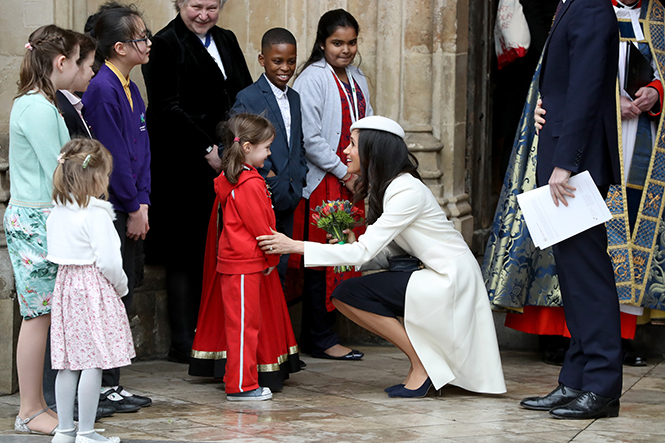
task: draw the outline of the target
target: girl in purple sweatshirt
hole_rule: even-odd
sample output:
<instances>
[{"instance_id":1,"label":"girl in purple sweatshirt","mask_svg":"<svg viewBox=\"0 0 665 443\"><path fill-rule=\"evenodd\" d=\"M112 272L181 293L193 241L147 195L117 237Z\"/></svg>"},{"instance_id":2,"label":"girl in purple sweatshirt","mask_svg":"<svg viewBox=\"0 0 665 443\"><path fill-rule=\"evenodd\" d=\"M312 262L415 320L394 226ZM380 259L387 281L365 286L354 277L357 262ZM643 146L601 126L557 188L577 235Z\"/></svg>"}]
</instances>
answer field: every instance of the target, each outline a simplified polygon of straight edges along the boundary
<instances>
[{"instance_id":1,"label":"girl in purple sweatshirt","mask_svg":"<svg viewBox=\"0 0 665 443\"><path fill-rule=\"evenodd\" d=\"M113 204L116 216L114 225L120 236L124 270L128 278L129 294L122 299L128 309L131 305L134 284L136 247L139 240L143 240L149 229L148 212L150 189L150 148L145 119L145 104L135 83L129 80L130 72L134 67L148 62L152 36L134 5L126 6L114 3L107 7L102 7L98 14L91 34L98 42L96 57L103 64L91 82L83 97L84 116L98 140L109 150L113 158L113 170L110 180L108 200ZM119 385L119 370L103 371L103 390L111 392L111 388ZM132 395L121 389L115 388L123 398L125 403L130 402L138 408L151 405L150 399Z\"/></svg>"}]
</instances>

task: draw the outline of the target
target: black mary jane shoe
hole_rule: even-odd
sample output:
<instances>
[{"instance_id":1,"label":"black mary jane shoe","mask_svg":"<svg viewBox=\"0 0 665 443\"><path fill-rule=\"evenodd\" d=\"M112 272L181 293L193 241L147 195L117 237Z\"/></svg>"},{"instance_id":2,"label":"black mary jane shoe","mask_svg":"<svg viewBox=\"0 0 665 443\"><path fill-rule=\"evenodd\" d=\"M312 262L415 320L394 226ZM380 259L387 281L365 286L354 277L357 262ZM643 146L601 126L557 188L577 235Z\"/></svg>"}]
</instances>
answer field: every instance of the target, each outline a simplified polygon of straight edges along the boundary
<instances>
[{"instance_id":1,"label":"black mary jane shoe","mask_svg":"<svg viewBox=\"0 0 665 443\"><path fill-rule=\"evenodd\" d=\"M314 358L327 359L334 360L343 360L341 361L348 360L353 361L362 359L364 353L357 350L353 350L345 355L336 357L328 354L323 351L314 351L310 354Z\"/></svg>"},{"instance_id":2,"label":"black mary jane shoe","mask_svg":"<svg viewBox=\"0 0 665 443\"><path fill-rule=\"evenodd\" d=\"M562 384L558 384L560 385L544 397L529 397L524 399L520 402L520 406L530 410L547 411L551 410L553 408L564 405L572 401L580 395L582 391L570 388Z\"/></svg>"},{"instance_id":3,"label":"black mary jane shoe","mask_svg":"<svg viewBox=\"0 0 665 443\"><path fill-rule=\"evenodd\" d=\"M619 417L620 402L619 398L609 398L600 396L589 391L585 391L575 399L568 404L554 408L549 412L553 417L559 419L594 419L608 417Z\"/></svg>"}]
</instances>

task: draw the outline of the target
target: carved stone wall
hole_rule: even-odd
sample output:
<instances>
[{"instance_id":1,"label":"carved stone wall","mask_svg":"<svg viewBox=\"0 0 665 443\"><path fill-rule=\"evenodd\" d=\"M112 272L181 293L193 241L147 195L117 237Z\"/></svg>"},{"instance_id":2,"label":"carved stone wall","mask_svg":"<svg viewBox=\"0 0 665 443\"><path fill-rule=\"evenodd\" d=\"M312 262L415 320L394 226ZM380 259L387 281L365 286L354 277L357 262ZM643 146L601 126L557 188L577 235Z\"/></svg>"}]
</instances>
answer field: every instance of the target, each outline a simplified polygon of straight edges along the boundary
<instances>
[{"instance_id":1,"label":"carved stone wall","mask_svg":"<svg viewBox=\"0 0 665 443\"><path fill-rule=\"evenodd\" d=\"M467 180L467 76L469 3L479 0L281 0L229 0L221 14L220 25L235 32L254 78L262 73L257 61L261 36L267 29L277 26L289 28L298 40L300 64L305 61L314 43L317 22L323 13L333 8L345 8L357 18L360 26L358 63L369 79L371 102L376 114L393 118L402 124L407 133L407 144L419 159L421 174L447 214L469 243L473 234L473 221ZM32 0L24 2L0 0L0 140L0 162L7 159L8 121L20 65L29 33L41 25L51 23L81 31L89 14L96 10L102 0ZM15 333L5 334L9 320L17 316L12 294L11 269L0 239L0 362L12 362ZM147 26L155 33L175 16L172 0L134 1L143 12ZM163 334L158 340L147 339L151 333L168 334L158 324L139 319L142 329L140 340L162 351L168 342ZM157 286L149 285L149 292L156 305L146 308L155 315L166 315L158 305L164 302L164 294ZM5 382L7 373L0 363L0 392L10 392L14 385ZM140 70L135 68L130 75L145 95ZM0 181L6 180L6 172L0 172ZM201 94L208 87L203 80Z\"/></svg>"}]
</instances>

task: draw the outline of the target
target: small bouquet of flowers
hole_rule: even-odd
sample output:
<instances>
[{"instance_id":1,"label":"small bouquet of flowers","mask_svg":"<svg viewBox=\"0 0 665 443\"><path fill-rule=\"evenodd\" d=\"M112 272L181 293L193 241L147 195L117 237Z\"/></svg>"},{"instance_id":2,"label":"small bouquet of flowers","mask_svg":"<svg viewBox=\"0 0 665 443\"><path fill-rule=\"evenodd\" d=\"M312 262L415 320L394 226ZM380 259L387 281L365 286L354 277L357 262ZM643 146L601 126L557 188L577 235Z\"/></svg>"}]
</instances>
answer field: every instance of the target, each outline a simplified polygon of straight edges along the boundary
<instances>
[{"instance_id":1,"label":"small bouquet of flowers","mask_svg":"<svg viewBox=\"0 0 665 443\"><path fill-rule=\"evenodd\" d=\"M352 229L361 223L364 219L362 210L354 206L347 200L336 200L334 201L322 202L322 205L316 207L312 216L314 225L324 230L338 240L338 244L344 244L347 240L347 236L343 231L347 229ZM352 267L346 266L334 266L334 272L346 272L352 270Z\"/></svg>"}]
</instances>

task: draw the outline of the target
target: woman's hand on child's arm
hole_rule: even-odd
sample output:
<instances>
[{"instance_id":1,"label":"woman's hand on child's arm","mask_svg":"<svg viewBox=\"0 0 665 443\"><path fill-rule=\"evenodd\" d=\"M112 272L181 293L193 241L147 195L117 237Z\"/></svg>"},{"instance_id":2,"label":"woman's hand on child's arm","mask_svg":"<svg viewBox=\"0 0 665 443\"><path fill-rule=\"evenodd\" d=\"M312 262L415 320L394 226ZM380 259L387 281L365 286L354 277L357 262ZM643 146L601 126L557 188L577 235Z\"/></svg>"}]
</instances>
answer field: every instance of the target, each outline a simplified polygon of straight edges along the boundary
<instances>
[{"instance_id":1,"label":"woman's hand on child's arm","mask_svg":"<svg viewBox=\"0 0 665 443\"><path fill-rule=\"evenodd\" d=\"M127 221L126 236L133 240L144 239L149 229L148 216L148 204L141 204L137 211L130 213Z\"/></svg>"},{"instance_id":2,"label":"woman's hand on child's arm","mask_svg":"<svg viewBox=\"0 0 665 443\"><path fill-rule=\"evenodd\" d=\"M356 241L356 237L354 232L350 229L346 229L342 231L342 232L347 235L347 239L344 244L350 244L355 242ZM330 244L335 244L339 242L339 240L335 238L330 234L326 234L327 239L328 239Z\"/></svg>"},{"instance_id":3,"label":"woman's hand on child's arm","mask_svg":"<svg viewBox=\"0 0 665 443\"><path fill-rule=\"evenodd\" d=\"M270 275L271 273L275 268L275 266L274 266L267 268L262 271L263 275Z\"/></svg>"},{"instance_id":4,"label":"woman's hand on child's arm","mask_svg":"<svg viewBox=\"0 0 665 443\"><path fill-rule=\"evenodd\" d=\"M271 229L273 233L272 235L265 235L257 237L259 247L267 254L288 254L293 253L300 254L304 254L304 242L300 241L296 241L283 234Z\"/></svg>"}]
</instances>

